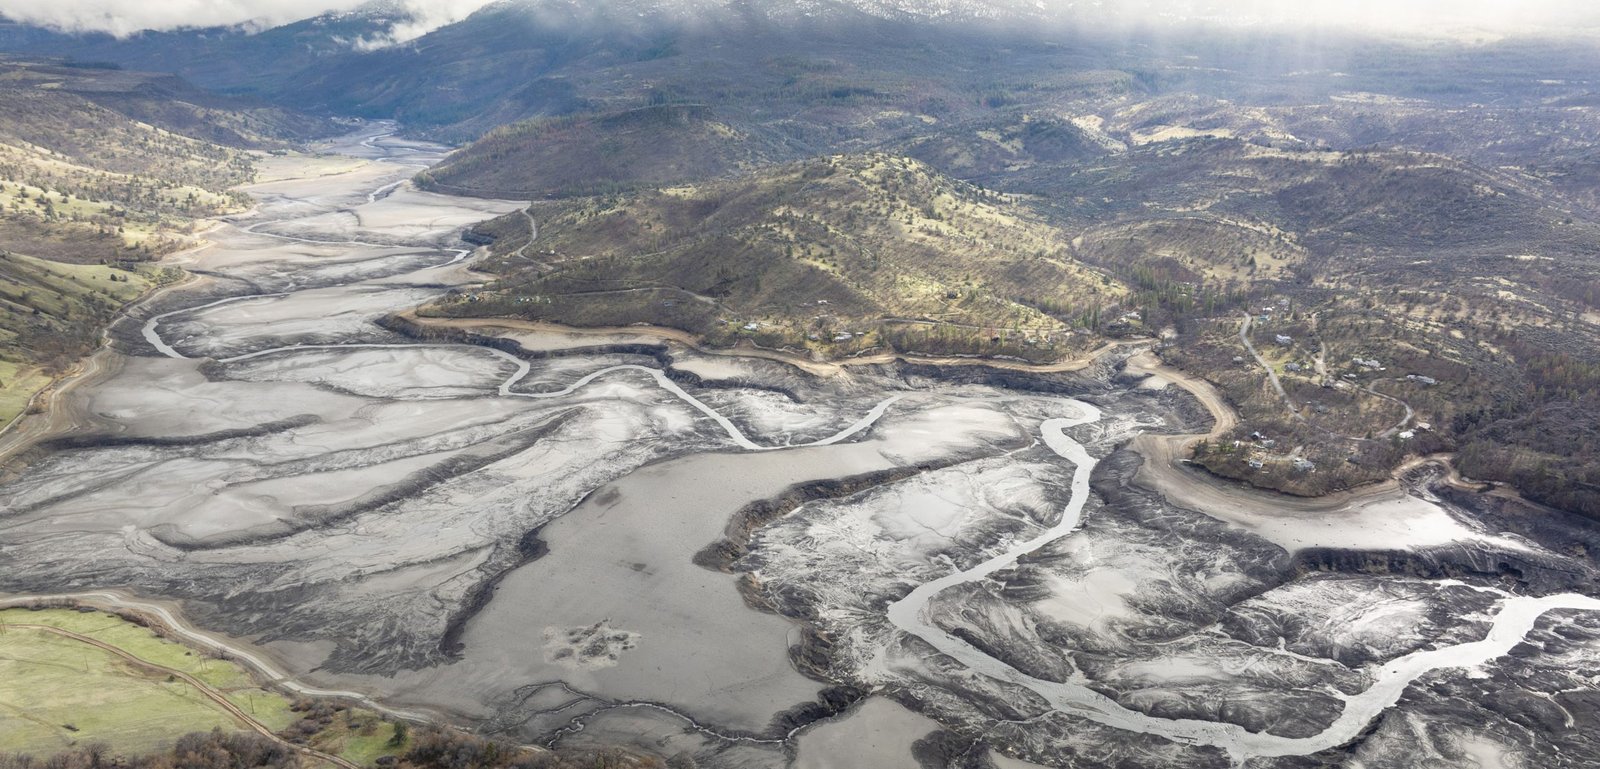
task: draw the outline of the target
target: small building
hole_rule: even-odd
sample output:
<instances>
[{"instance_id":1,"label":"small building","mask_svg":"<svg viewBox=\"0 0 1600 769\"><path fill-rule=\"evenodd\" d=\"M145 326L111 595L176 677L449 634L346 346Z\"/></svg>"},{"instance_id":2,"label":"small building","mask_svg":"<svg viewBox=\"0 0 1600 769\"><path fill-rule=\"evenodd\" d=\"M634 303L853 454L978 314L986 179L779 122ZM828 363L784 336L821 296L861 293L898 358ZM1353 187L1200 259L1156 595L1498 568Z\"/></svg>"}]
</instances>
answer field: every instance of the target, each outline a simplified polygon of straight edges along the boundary
<instances>
[{"instance_id":1,"label":"small building","mask_svg":"<svg viewBox=\"0 0 1600 769\"><path fill-rule=\"evenodd\" d=\"M1233 356L1232 361L1234 363L1244 363L1244 357L1236 355L1237 356Z\"/></svg>"},{"instance_id":2,"label":"small building","mask_svg":"<svg viewBox=\"0 0 1600 769\"><path fill-rule=\"evenodd\" d=\"M1315 464L1309 460L1302 457L1298 457L1294 459L1292 464L1295 471L1300 472L1310 472L1315 470Z\"/></svg>"},{"instance_id":3,"label":"small building","mask_svg":"<svg viewBox=\"0 0 1600 769\"><path fill-rule=\"evenodd\" d=\"M1260 459L1253 458L1248 460L1248 464L1251 468L1256 469L1262 469L1264 466L1264 462Z\"/></svg>"},{"instance_id":4,"label":"small building","mask_svg":"<svg viewBox=\"0 0 1600 769\"><path fill-rule=\"evenodd\" d=\"M1398 437L1402 440L1412 440L1415 436L1415 430L1406 430L1398 433Z\"/></svg>"},{"instance_id":5,"label":"small building","mask_svg":"<svg viewBox=\"0 0 1600 769\"><path fill-rule=\"evenodd\" d=\"M755 322L750 322L745 324L742 328L746 331L755 331L759 329L759 324Z\"/></svg>"},{"instance_id":6,"label":"small building","mask_svg":"<svg viewBox=\"0 0 1600 769\"><path fill-rule=\"evenodd\" d=\"M1375 359L1364 359L1359 357L1352 360L1357 365L1369 369L1381 370L1382 366L1380 362Z\"/></svg>"},{"instance_id":7,"label":"small building","mask_svg":"<svg viewBox=\"0 0 1600 769\"><path fill-rule=\"evenodd\" d=\"M1264 439L1260 441L1260 445L1265 448L1274 448L1276 445L1276 439Z\"/></svg>"},{"instance_id":8,"label":"small building","mask_svg":"<svg viewBox=\"0 0 1600 769\"><path fill-rule=\"evenodd\" d=\"M1428 376L1413 374L1408 374L1405 379L1429 386L1435 385L1438 383L1436 379Z\"/></svg>"},{"instance_id":9,"label":"small building","mask_svg":"<svg viewBox=\"0 0 1600 769\"><path fill-rule=\"evenodd\" d=\"M1290 363L1285 366L1285 370L1288 372L1297 373L1302 371L1302 366L1298 363Z\"/></svg>"},{"instance_id":10,"label":"small building","mask_svg":"<svg viewBox=\"0 0 1600 769\"><path fill-rule=\"evenodd\" d=\"M1281 345L1287 345L1292 344L1293 340L1290 336L1279 334L1275 335L1275 342Z\"/></svg>"},{"instance_id":11,"label":"small building","mask_svg":"<svg viewBox=\"0 0 1600 769\"><path fill-rule=\"evenodd\" d=\"M1426 422L1418 422L1415 426L1415 430L1423 432L1428 432L1432 430L1430 423Z\"/></svg>"},{"instance_id":12,"label":"small building","mask_svg":"<svg viewBox=\"0 0 1600 769\"><path fill-rule=\"evenodd\" d=\"M833 342L840 342L847 341L853 338L853 335L849 332L836 333L833 337Z\"/></svg>"}]
</instances>

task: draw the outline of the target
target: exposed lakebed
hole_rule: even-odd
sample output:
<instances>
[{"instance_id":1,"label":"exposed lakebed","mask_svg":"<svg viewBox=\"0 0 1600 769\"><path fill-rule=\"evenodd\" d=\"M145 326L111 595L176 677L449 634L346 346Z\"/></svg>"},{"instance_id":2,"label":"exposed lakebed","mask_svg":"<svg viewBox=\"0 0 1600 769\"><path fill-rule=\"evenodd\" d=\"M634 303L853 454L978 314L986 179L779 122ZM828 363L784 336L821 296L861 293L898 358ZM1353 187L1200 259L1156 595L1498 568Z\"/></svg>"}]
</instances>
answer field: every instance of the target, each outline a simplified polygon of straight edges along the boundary
<instances>
[{"instance_id":1,"label":"exposed lakebed","mask_svg":"<svg viewBox=\"0 0 1600 769\"><path fill-rule=\"evenodd\" d=\"M1112 357L1079 371L1036 375L886 363L822 376L772 359L711 356L644 337L508 330L494 346L381 321L474 278L460 228L520 204L422 194L402 182L440 149L367 133L339 149L375 161L340 174L257 185L258 212L222 227L188 266L206 279L147 306L117 328L113 371L71 394L86 424L40 448L21 477L0 488L0 588L17 594L117 588L180 601L190 622L258 647L303 681L439 714L507 738L549 744L630 744L662 754L691 753L705 767L800 766L987 765L1023 760L1050 766L1320 766L1353 755L1366 766L1593 759L1600 643L1592 563L1563 549L1580 530L1413 489L1327 511L1210 484L1187 510L1135 482L1142 458L1126 448L1137 435L1204 431L1204 412L1181 388L1144 386Z\"/></svg>"}]
</instances>

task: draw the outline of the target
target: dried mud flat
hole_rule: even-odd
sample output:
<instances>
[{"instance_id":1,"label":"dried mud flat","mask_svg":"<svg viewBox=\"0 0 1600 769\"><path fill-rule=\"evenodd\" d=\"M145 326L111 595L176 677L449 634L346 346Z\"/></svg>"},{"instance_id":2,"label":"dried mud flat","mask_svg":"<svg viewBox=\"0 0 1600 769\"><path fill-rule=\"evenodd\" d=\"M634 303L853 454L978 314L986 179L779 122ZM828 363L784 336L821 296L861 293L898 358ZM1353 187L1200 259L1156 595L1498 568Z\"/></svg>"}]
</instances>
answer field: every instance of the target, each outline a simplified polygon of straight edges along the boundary
<instances>
[{"instance_id":1,"label":"dried mud flat","mask_svg":"<svg viewBox=\"0 0 1600 769\"><path fill-rule=\"evenodd\" d=\"M709 356L657 335L522 330L497 338L394 322L394 316L473 278L459 228L520 205L418 193L403 181L442 150L371 132L334 148L367 161L310 179L276 168L255 213L216 230L213 247L186 258L202 281L143 307L116 328L104 375L70 389L62 406L82 424L27 454L21 475L0 488L0 589L14 595L119 589L179 604L187 621L268 659L306 685L363 692L395 708L434 713L510 739L553 745L624 744L713 767L992 766L1263 766L1594 765L1600 637L1593 564L1572 547L1600 543L1583 525L1412 479L1408 486L1317 507L1234 489L1173 464L1172 436L1205 431L1208 401L1150 379L1117 348L1090 365L1035 371L904 362L802 369L774 359Z\"/></svg>"}]
</instances>

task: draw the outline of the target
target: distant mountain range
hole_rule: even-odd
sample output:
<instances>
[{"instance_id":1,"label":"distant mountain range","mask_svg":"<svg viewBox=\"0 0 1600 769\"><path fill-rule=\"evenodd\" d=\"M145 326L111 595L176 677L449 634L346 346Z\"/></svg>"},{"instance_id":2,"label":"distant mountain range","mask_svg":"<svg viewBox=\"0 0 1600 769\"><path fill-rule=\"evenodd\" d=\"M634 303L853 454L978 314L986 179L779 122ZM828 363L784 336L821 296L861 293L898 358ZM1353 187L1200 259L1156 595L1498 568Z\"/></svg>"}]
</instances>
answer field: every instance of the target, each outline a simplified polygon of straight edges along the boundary
<instances>
[{"instance_id":1,"label":"distant mountain range","mask_svg":"<svg viewBox=\"0 0 1600 769\"><path fill-rule=\"evenodd\" d=\"M469 139L516 119L638 106L650 90L668 90L681 100L710 104L726 115L734 102L765 101L765 92L800 84L850 89L904 104L914 98L975 101L1002 91L1009 103L1051 103L1055 95L1032 98L1031 82L1069 72L1116 69L1138 77L1144 90L1185 90L1232 98L1288 100L1340 91L1378 91L1471 103L1538 97L1533 69L1544 79L1582 80L1600 66L1600 52L1574 42L1554 56L1549 44L1511 43L1473 49L1438 46L1428 50L1323 36L1311 41L1254 31L1213 29L1201 34L1107 23L1091 8L1050 12L1037 2L869 0L717 0L577 2L573 0L502 0L404 43L385 44L418 20L405 4L386 0L257 32L218 28L145 33L121 39L103 34L74 35L0 21L0 51L117 63L131 69L175 72L206 88L266 98L295 108L401 120L413 129L451 140Z\"/></svg>"}]
</instances>

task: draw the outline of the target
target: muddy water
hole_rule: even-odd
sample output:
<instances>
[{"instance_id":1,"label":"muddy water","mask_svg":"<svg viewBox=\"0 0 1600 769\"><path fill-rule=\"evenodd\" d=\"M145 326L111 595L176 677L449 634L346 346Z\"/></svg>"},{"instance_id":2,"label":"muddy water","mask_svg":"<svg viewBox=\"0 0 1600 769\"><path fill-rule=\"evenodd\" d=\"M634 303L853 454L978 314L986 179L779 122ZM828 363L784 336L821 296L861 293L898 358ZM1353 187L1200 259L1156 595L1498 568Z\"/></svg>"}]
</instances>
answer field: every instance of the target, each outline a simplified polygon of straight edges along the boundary
<instances>
[{"instance_id":1,"label":"muddy water","mask_svg":"<svg viewBox=\"0 0 1600 769\"><path fill-rule=\"evenodd\" d=\"M838 446L799 448L791 451L699 454L645 467L595 490L580 506L538 531L548 553L506 575L488 606L467 626L462 661L444 668L396 676L396 685L435 698L446 692L459 697L458 708L508 680L532 681L563 680L577 690L610 700L650 702L668 706L709 725L752 733L764 732L773 714L815 698L823 685L795 671L787 651L798 639L799 625L775 615L751 611L741 598L732 576L694 565L694 553L722 536L731 512L754 500L775 496L797 482L889 469L905 463L939 459L982 438L981 433L1010 438L1013 430L990 411L972 409L969 430L932 435L937 426L959 425L962 416L938 409L888 427L874 440ZM598 625L620 637L611 642L585 631Z\"/></svg>"}]
</instances>

